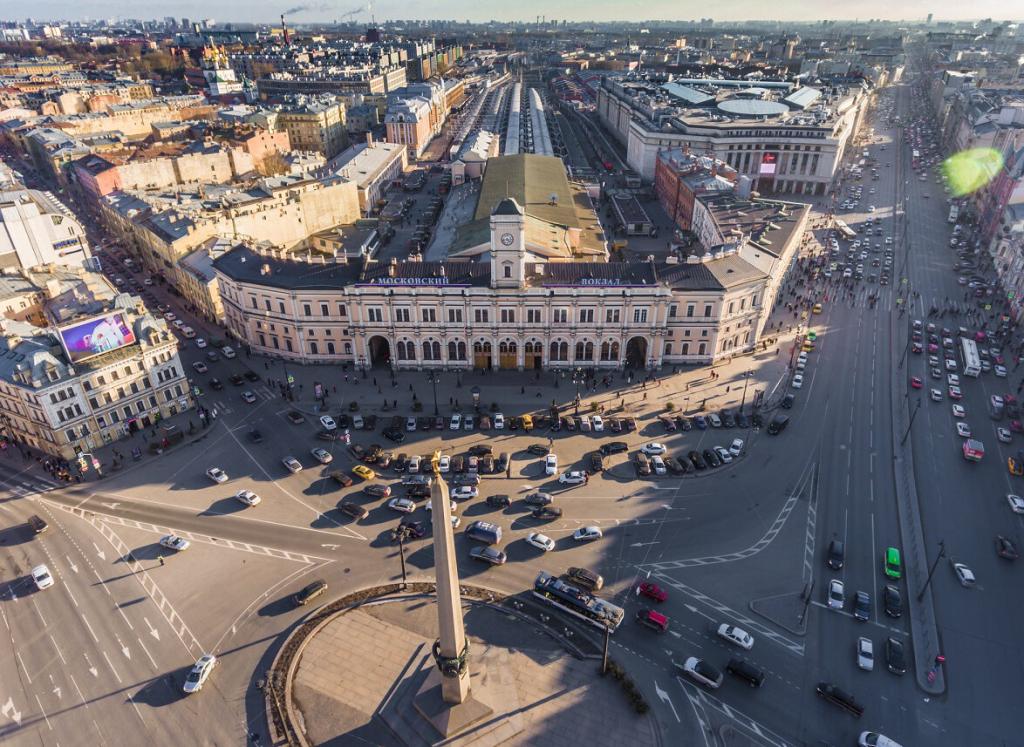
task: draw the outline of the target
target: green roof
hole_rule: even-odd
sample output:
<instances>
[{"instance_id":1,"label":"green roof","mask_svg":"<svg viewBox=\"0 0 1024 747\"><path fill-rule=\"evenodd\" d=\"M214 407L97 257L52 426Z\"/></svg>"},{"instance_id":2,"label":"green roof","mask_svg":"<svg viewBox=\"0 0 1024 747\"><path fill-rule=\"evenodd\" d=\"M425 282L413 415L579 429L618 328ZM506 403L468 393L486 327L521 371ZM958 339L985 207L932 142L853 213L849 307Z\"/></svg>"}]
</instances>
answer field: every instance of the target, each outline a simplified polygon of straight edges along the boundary
<instances>
[{"instance_id":1,"label":"green roof","mask_svg":"<svg viewBox=\"0 0 1024 747\"><path fill-rule=\"evenodd\" d=\"M527 215L547 222L569 227L578 227L579 223L564 165L560 158L533 154L510 155L488 159L474 220L489 218L493 210L507 197L514 198ZM554 205L550 198L555 195Z\"/></svg>"}]
</instances>

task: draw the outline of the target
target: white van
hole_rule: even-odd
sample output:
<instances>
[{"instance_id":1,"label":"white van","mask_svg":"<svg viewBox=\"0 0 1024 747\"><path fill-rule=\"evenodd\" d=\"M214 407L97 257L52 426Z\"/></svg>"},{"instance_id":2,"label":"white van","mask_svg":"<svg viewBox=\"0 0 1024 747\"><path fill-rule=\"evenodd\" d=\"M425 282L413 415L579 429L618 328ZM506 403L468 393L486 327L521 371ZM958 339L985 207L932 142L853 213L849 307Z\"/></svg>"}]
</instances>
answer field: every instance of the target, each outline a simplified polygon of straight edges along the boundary
<instances>
[{"instance_id":1,"label":"white van","mask_svg":"<svg viewBox=\"0 0 1024 747\"><path fill-rule=\"evenodd\" d=\"M236 357L236 354L232 347L228 346L221 347L221 351L225 358L232 359Z\"/></svg>"}]
</instances>

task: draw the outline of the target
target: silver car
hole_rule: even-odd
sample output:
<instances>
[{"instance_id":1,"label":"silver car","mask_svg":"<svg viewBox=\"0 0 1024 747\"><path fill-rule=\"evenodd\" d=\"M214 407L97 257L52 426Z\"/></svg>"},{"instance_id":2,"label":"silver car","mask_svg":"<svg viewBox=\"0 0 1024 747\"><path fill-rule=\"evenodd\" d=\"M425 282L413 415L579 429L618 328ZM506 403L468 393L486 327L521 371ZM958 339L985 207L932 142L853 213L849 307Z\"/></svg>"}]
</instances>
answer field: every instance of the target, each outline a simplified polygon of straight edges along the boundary
<instances>
[{"instance_id":1,"label":"silver car","mask_svg":"<svg viewBox=\"0 0 1024 747\"><path fill-rule=\"evenodd\" d=\"M874 663L873 642L869 639L865 637L859 637L857 643L857 663L859 668L865 671L872 671Z\"/></svg>"}]
</instances>

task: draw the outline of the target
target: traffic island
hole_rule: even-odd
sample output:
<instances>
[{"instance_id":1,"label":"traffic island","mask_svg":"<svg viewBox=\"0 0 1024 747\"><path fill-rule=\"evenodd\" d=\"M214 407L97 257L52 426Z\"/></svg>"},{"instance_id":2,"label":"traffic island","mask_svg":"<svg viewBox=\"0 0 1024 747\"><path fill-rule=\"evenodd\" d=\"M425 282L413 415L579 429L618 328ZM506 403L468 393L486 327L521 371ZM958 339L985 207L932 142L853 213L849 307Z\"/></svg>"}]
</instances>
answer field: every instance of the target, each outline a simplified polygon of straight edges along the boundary
<instances>
[{"instance_id":1,"label":"traffic island","mask_svg":"<svg viewBox=\"0 0 1024 747\"><path fill-rule=\"evenodd\" d=\"M462 745L535 744L652 745L660 743L653 718L637 714L613 679L600 677L600 647L577 636L566 636L522 612L524 602L500 600L492 591L462 585L462 603L466 634L474 665L471 670L471 698L456 709L431 708L439 675L432 648L438 634L436 601L432 584L412 584L406 593L393 586L355 594L331 605L295 630L278 655L268 683L268 704L278 744L308 745L356 743L382 745L428 745L440 743ZM447 722L441 730L434 722L442 711Z\"/></svg>"}]
</instances>

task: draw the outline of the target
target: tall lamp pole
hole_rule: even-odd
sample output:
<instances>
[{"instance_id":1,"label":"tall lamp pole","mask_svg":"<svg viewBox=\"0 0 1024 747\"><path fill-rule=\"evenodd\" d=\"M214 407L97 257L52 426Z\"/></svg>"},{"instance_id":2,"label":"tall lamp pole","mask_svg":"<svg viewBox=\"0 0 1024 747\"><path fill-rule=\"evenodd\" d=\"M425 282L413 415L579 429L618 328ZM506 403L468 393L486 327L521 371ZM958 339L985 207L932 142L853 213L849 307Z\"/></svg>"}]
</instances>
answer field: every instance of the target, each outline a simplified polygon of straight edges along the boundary
<instances>
[{"instance_id":1,"label":"tall lamp pole","mask_svg":"<svg viewBox=\"0 0 1024 747\"><path fill-rule=\"evenodd\" d=\"M435 417L439 416L439 410L438 406L437 393L438 373L435 371L431 371L429 376L433 389L434 407Z\"/></svg>"},{"instance_id":2,"label":"tall lamp pole","mask_svg":"<svg viewBox=\"0 0 1024 747\"><path fill-rule=\"evenodd\" d=\"M900 442L901 446L905 443L909 435L913 423L917 413L920 408L921 404L921 399L918 397L915 408L911 414L910 420L906 431L903 437Z\"/></svg>"},{"instance_id":3,"label":"tall lamp pole","mask_svg":"<svg viewBox=\"0 0 1024 747\"><path fill-rule=\"evenodd\" d=\"M402 588L405 589L407 585L407 570L406 566L404 545L407 540L411 539L411 530L406 524L399 524L398 528L391 531L391 537L393 541L397 541L399 545L402 580Z\"/></svg>"},{"instance_id":4,"label":"tall lamp pole","mask_svg":"<svg viewBox=\"0 0 1024 747\"><path fill-rule=\"evenodd\" d=\"M575 414L579 415L580 395L579 385L583 382L583 373L581 368L576 368L573 374L572 381L576 387L576 392L574 404L575 408Z\"/></svg>"}]
</instances>

